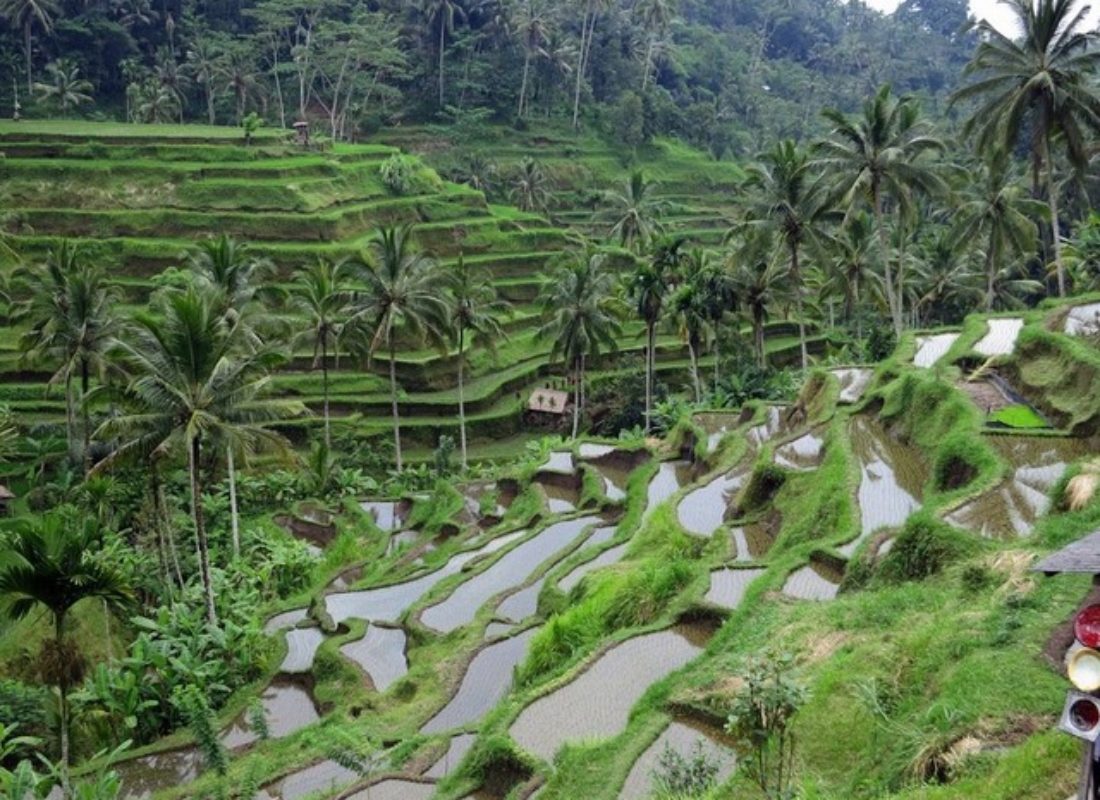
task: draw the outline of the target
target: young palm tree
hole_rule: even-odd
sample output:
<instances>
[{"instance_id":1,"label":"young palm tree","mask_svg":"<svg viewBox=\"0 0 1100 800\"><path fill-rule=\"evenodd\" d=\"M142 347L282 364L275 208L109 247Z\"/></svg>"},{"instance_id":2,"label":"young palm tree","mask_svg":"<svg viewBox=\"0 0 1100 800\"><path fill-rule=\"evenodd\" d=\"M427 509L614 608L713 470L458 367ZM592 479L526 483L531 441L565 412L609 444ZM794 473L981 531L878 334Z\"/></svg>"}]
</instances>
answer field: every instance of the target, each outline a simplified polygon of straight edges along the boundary
<instances>
[{"instance_id":1,"label":"young palm tree","mask_svg":"<svg viewBox=\"0 0 1100 800\"><path fill-rule=\"evenodd\" d=\"M298 271L290 288L290 305L307 324L301 333L312 341L313 351L313 370L320 366L322 373L324 430L325 449L331 451L329 396L329 350L338 356L339 339L352 295L349 287L350 273L349 261L332 262L319 260L313 264Z\"/></svg>"},{"instance_id":2,"label":"young palm tree","mask_svg":"<svg viewBox=\"0 0 1100 800\"><path fill-rule=\"evenodd\" d=\"M396 464L397 471L403 470L396 370L397 331L403 329L421 341L442 342L448 306L443 293L438 289L439 271L434 260L416 249L412 241L412 226L405 225L380 229L368 245L368 250L356 265L364 289L358 293L348 326L356 330L366 330L365 354L371 359L380 351L388 352Z\"/></svg>"},{"instance_id":3,"label":"young palm tree","mask_svg":"<svg viewBox=\"0 0 1100 800\"><path fill-rule=\"evenodd\" d=\"M510 194L510 198L521 210L530 212L547 210L552 196L549 187L549 182L542 168L537 161L529 157L524 157L515 176Z\"/></svg>"},{"instance_id":4,"label":"young palm tree","mask_svg":"<svg viewBox=\"0 0 1100 800\"><path fill-rule=\"evenodd\" d=\"M76 245L64 239L56 249L51 251L43 267L20 267L15 274L16 301L12 306L12 320L27 321L30 326L22 338L25 357L60 365L50 379L51 384L63 383L65 388L66 416L70 455L88 465L90 457L90 407L88 398L92 373L103 376L109 365L107 354L118 327L113 308L116 298L114 291L109 287L103 270L83 260ZM72 385L79 377L80 401L83 419L83 446L78 459L76 455L76 402Z\"/></svg>"},{"instance_id":5,"label":"young palm tree","mask_svg":"<svg viewBox=\"0 0 1100 800\"><path fill-rule=\"evenodd\" d=\"M652 250L648 259L637 262L634 271L628 278L627 289L628 296L634 302L637 316L644 322L646 329L645 387L645 434L649 434L651 427L655 362L656 328L661 319L665 304L682 259L681 249L685 240L677 238L659 242Z\"/></svg>"},{"instance_id":6,"label":"young palm tree","mask_svg":"<svg viewBox=\"0 0 1100 800\"><path fill-rule=\"evenodd\" d=\"M607 192L606 199L609 206L603 214L611 223L610 236L618 240L622 246L633 251L638 247L645 247L656 233L661 231L660 217L668 205L661 199L654 196L656 184L647 180L641 170L635 170L625 185L622 192Z\"/></svg>"},{"instance_id":7,"label":"young palm tree","mask_svg":"<svg viewBox=\"0 0 1100 800\"><path fill-rule=\"evenodd\" d=\"M902 287L896 285L892 268L885 208L889 200L902 213L909 211L916 193L946 194L947 185L927 156L944 151L944 143L932 134L927 124L921 120L916 102L909 97L895 98L887 85L865 104L861 117L850 119L836 110L826 110L823 115L834 126L830 137L816 144L817 157L813 168L822 169L835 180L834 198L850 212L865 204L870 205L877 227L887 302L896 332L900 334L903 328Z\"/></svg>"},{"instance_id":8,"label":"young palm tree","mask_svg":"<svg viewBox=\"0 0 1100 800\"><path fill-rule=\"evenodd\" d=\"M4 17L15 28L21 28L23 33L26 74L26 82L28 93L33 91L33 28L38 27L45 33L49 33L53 27L53 20L61 11L60 3L56 0L0 0L0 16Z\"/></svg>"},{"instance_id":9,"label":"young palm tree","mask_svg":"<svg viewBox=\"0 0 1100 800\"><path fill-rule=\"evenodd\" d=\"M781 265L776 257L775 236L769 228L746 229L729 258L732 284L743 309L747 312L753 331L753 340L759 366L766 367L765 325L774 308L778 306L785 300L789 287L788 267Z\"/></svg>"},{"instance_id":10,"label":"young palm tree","mask_svg":"<svg viewBox=\"0 0 1100 800\"><path fill-rule=\"evenodd\" d=\"M945 324L957 321L982 298L981 276L973 267L973 251L959 247L958 242L950 229L942 228L920 242L920 259L924 269L913 284L917 297L913 305L918 316L927 322Z\"/></svg>"},{"instance_id":11,"label":"young palm tree","mask_svg":"<svg viewBox=\"0 0 1100 800\"><path fill-rule=\"evenodd\" d=\"M509 304L499 298L496 288L488 277L471 271L461 256L450 278L450 327L456 338L458 347L458 391L461 459L462 469L466 470L468 465L464 391L464 374L467 340L473 345L481 345L491 352L495 352L496 342L507 337L499 320L510 308Z\"/></svg>"},{"instance_id":12,"label":"young palm tree","mask_svg":"<svg viewBox=\"0 0 1100 800\"><path fill-rule=\"evenodd\" d=\"M263 399L271 370L285 360L274 348L251 342L239 319L223 313L225 299L199 284L159 296L155 314L140 314L119 346L120 356L132 377L127 390L131 410L103 424L103 431L124 438L114 457L122 457L132 450L151 450L162 453L183 449L188 460L193 525L208 622L217 625L207 532L202 504L202 448L211 441L236 450L250 451L262 446L286 448L285 440L265 424L303 413L299 403Z\"/></svg>"},{"instance_id":13,"label":"young palm tree","mask_svg":"<svg viewBox=\"0 0 1100 800\"><path fill-rule=\"evenodd\" d=\"M50 63L45 67L50 82L34 83L34 89L44 103L54 107L64 115L78 106L92 102L93 83L80 77L80 67L65 58Z\"/></svg>"},{"instance_id":14,"label":"young palm tree","mask_svg":"<svg viewBox=\"0 0 1100 800\"><path fill-rule=\"evenodd\" d=\"M986 284L984 303L986 310L992 310L996 296L995 285L1005 257L1033 252L1037 241L1037 228L1035 220L1047 214L1044 204L1030 197L1024 187L1014 180L1011 174L1009 157L1005 151L994 151L982 167L979 180L968 184L961 204L955 213L954 238L958 247L968 242L984 241L984 257Z\"/></svg>"},{"instance_id":15,"label":"young palm tree","mask_svg":"<svg viewBox=\"0 0 1100 800\"><path fill-rule=\"evenodd\" d=\"M762 155L759 163L750 167L747 185L749 196L746 218L748 224L774 226L789 255L789 273L793 286L798 322L802 370L809 369L803 304L804 284L801 266L802 248L807 243L817 244L822 233L821 226L829 210L821 182L812 170L809 155L792 140L784 140Z\"/></svg>"},{"instance_id":16,"label":"young palm tree","mask_svg":"<svg viewBox=\"0 0 1100 800\"><path fill-rule=\"evenodd\" d=\"M702 385L698 364L698 359L706 338L712 317L710 292L711 254L699 249L694 249L688 255L683 264L681 280L669 300L670 311L688 348L690 361L695 400L697 404L702 402Z\"/></svg>"},{"instance_id":17,"label":"young palm tree","mask_svg":"<svg viewBox=\"0 0 1100 800\"><path fill-rule=\"evenodd\" d=\"M574 400L572 432L573 439L578 435L587 359L615 349L620 326L616 316L613 274L607 269L603 255L587 249L549 277L543 291L541 301L544 320L537 333L538 339L552 339L551 360L561 357L572 375L574 383Z\"/></svg>"},{"instance_id":18,"label":"young palm tree","mask_svg":"<svg viewBox=\"0 0 1100 800\"><path fill-rule=\"evenodd\" d=\"M124 580L105 560L88 558L101 548L102 532L92 517L78 521L66 514L55 512L46 515L19 519L11 524L7 558L0 570L0 597L6 598L5 613L12 620L23 619L40 605L48 611L53 621L53 641L43 651L43 669L48 681L57 686L59 697L59 735L61 750L60 770L62 797L70 798L69 767L70 756L68 690L82 679L82 663L75 641L65 639L65 625L70 611L83 600L98 599L117 609L125 607L131 601L131 593Z\"/></svg>"},{"instance_id":19,"label":"young palm tree","mask_svg":"<svg viewBox=\"0 0 1100 800\"><path fill-rule=\"evenodd\" d=\"M877 298L881 301L881 279L874 267L874 223L869 214L862 212L849 216L839 230L825 240L824 260L826 275L826 291L843 296L843 317L849 324L855 319L857 327L857 338L862 339L862 317L860 313L867 289L874 290Z\"/></svg>"},{"instance_id":20,"label":"young palm tree","mask_svg":"<svg viewBox=\"0 0 1100 800\"><path fill-rule=\"evenodd\" d=\"M996 149L1011 150L1026 131L1038 171L1046 167L1047 193L1059 294L1065 297L1066 285L1062 258L1057 189L1052 144L1057 136L1074 168L1084 169L1089 157L1088 131L1100 132L1100 94L1092 78L1100 61L1097 32L1089 27L1087 6L1079 6L1076 0L1001 0L1009 8L1022 35L1011 40L983 19L976 24L981 41L964 74L975 75L978 80L956 92L952 102L979 97L981 102L967 122L966 132L976 133L978 150L986 155Z\"/></svg>"},{"instance_id":21,"label":"young palm tree","mask_svg":"<svg viewBox=\"0 0 1100 800\"><path fill-rule=\"evenodd\" d=\"M443 109L445 105L445 79L444 62L446 50L446 36L454 32L457 21L463 21L467 20L467 14L462 5L454 0L420 0L419 11L424 18L427 30L438 30L438 98L439 108Z\"/></svg>"}]
</instances>

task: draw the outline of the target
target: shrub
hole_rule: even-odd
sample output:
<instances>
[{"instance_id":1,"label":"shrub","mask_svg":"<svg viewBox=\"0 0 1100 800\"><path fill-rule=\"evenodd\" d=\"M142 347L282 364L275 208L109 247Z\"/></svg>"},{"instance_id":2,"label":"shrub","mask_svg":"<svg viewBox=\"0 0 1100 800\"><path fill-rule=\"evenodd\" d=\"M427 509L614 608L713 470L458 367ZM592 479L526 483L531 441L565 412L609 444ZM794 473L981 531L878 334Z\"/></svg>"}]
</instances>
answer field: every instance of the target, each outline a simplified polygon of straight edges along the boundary
<instances>
[{"instance_id":1,"label":"shrub","mask_svg":"<svg viewBox=\"0 0 1100 800\"><path fill-rule=\"evenodd\" d=\"M400 154L395 154L382 163L380 170L380 176L383 183L394 195L401 196L430 193L440 188L440 181L417 157Z\"/></svg>"},{"instance_id":2,"label":"shrub","mask_svg":"<svg viewBox=\"0 0 1100 800\"><path fill-rule=\"evenodd\" d=\"M919 580L938 573L949 564L974 551L978 545L974 540L933 516L930 512L923 511L916 513L908 520L893 547L881 563L879 573L886 581Z\"/></svg>"},{"instance_id":3,"label":"shrub","mask_svg":"<svg viewBox=\"0 0 1100 800\"><path fill-rule=\"evenodd\" d=\"M772 463L765 463L757 466L754 470L742 494L739 505L740 514L750 513L767 505L784 484L787 476L781 468Z\"/></svg>"}]
</instances>

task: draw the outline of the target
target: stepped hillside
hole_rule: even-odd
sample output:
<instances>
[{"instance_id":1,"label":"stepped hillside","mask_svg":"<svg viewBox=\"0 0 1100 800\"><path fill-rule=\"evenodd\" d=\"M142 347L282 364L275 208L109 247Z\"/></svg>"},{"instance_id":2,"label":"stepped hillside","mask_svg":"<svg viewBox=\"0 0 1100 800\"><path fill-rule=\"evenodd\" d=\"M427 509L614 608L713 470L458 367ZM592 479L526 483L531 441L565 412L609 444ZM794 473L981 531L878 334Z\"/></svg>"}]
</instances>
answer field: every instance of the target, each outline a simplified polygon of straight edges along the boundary
<instances>
[{"instance_id":1,"label":"stepped hillside","mask_svg":"<svg viewBox=\"0 0 1100 800\"><path fill-rule=\"evenodd\" d=\"M253 252L273 260L279 282L286 281L296 267L318 259L357 256L379 224L412 223L419 246L447 265L459 258L488 272L514 310L506 325L509 338L494 355L472 353L466 397L472 436L500 438L522 433L521 411L531 389L545 381L550 341L535 342L536 299L549 266L569 245L573 233L606 233L606 223L593 213L593 199L624 182L629 172L602 140L537 137L483 144L499 158L505 175L529 148L546 164L555 199L546 214L525 213L459 183L449 182L416 161L412 190L397 196L379 175L383 163L404 151L443 153L428 129L395 129L378 137L385 143L332 145L307 151L289 143L285 135L267 129L248 147L235 128L27 122L0 124L0 184L5 210L0 223L11 245L29 260L40 258L64 236L77 240L84 255L109 267L127 306L140 307L154 288L170 283L188 248L205 237L225 233L247 243ZM640 164L657 181L668 206L666 224L698 244L718 244L727 225L732 194L742 174L734 164L714 161L684 146L665 141L645 150ZM455 352L402 348L397 358L403 420L412 441L430 449L440 433L456 427ZM345 358L333 362L332 409L351 432L370 435L388 424L387 362L359 365ZM43 401L40 382L49 375L50 365L30 365L21 360L16 337L9 337L0 356L0 399L41 419L59 419L64 405L60 397ZM320 375L311 370L312 355L303 351L274 381L279 392L321 409ZM666 380L686 380L687 352L672 332L660 335L659 366ZM783 322L773 324L768 342L775 361L795 358L793 327ZM624 328L619 355L642 352L641 325L631 321ZM608 251L620 267L630 264L630 253L610 247ZM612 370L622 361L607 358L603 367ZM820 352L825 342L815 338L811 345Z\"/></svg>"}]
</instances>

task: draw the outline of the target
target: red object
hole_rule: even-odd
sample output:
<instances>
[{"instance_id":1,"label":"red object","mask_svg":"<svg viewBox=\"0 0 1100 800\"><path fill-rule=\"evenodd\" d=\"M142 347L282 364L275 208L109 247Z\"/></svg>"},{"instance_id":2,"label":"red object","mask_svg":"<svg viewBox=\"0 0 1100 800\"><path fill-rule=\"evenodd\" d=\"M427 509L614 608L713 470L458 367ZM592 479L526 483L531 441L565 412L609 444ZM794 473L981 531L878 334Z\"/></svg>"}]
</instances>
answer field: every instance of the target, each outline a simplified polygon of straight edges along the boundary
<instances>
[{"instance_id":1,"label":"red object","mask_svg":"<svg viewBox=\"0 0 1100 800\"><path fill-rule=\"evenodd\" d=\"M1082 698L1071 704L1069 711L1069 720L1073 726L1083 733L1089 732L1100 724L1100 708L1094 700L1087 698Z\"/></svg>"},{"instance_id":2,"label":"red object","mask_svg":"<svg viewBox=\"0 0 1100 800\"><path fill-rule=\"evenodd\" d=\"M1095 649L1100 649L1100 605L1091 605L1082 610L1076 617L1074 623L1074 631L1076 639L1084 646Z\"/></svg>"}]
</instances>

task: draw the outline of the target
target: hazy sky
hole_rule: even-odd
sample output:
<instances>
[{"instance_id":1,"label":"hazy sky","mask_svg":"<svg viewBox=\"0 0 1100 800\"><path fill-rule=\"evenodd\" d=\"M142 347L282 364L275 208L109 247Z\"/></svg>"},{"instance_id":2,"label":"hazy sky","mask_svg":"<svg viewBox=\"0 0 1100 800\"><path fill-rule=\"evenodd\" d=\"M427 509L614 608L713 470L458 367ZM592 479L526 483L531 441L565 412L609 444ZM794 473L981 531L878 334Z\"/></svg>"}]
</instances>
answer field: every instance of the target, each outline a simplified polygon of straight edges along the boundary
<instances>
[{"instance_id":1,"label":"hazy sky","mask_svg":"<svg viewBox=\"0 0 1100 800\"><path fill-rule=\"evenodd\" d=\"M986 19L1005 32L1011 18L1010 13L996 0L970 0L970 11L976 17ZM892 12L899 4L901 0L864 0L870 6L886 12ZM1094 22L1100 20L1100 2L1092 2L1093 12L1091 16Z\"/></svg>"}]
</instances>

